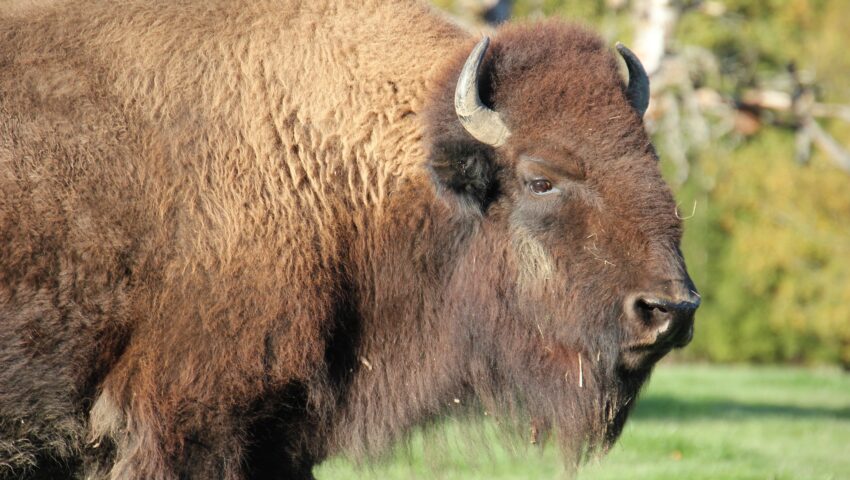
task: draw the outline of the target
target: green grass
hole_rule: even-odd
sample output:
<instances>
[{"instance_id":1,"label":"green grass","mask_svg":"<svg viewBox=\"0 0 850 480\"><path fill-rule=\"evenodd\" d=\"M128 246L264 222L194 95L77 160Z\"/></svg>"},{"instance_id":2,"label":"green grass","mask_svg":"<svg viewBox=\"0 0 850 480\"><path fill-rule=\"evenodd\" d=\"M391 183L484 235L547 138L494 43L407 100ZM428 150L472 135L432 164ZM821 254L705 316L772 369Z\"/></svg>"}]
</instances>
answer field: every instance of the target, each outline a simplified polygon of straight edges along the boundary
<instances>
[{"instance_id":1,"label":"green grass","mask_svg":"<svg viewBox=\"0 0 850 480\"><path fill-rule=\"evenodd\" d=\"M620 441L608 456L582 469L579 480L634 479L735 479L850 479L850 375L836 370L813 370L772 367L739 367L696 365L661 365L642 396ZM347 479L540 479L565 477L554 447L515 450L505 446L489 422L477 422L471 429L469 423L450 420L434 431L416 433L407 446L401 448L387 460L374 467L357 467L343 459L332 459L315 470L318 480Z\"/></svg>"}]
</instances>

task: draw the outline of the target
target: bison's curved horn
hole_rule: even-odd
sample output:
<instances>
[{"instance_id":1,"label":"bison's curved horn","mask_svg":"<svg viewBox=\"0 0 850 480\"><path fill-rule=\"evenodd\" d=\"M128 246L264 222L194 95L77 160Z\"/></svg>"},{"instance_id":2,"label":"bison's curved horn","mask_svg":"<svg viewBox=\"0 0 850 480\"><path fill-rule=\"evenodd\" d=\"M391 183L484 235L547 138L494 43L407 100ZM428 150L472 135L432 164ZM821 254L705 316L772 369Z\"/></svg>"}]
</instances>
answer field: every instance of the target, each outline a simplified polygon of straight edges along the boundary
<instances>
[{"instance_id":1,"label":"bison's curved horn","mask_svg":"<svg viewBox=\"0 0 850 480\"><path fill-rule=\"evenodd\" d=\"M510 135L509 131L498 112L488 108L481 101L478 91L478 71L489 44L489 37L484 37L474 48L468 57L461 71L456 87L454 102L456 113L462 125L470 135L481 142L496 147L502 146Z\"/></svg>"},{"instance_id":2,"label":"bison's curved horn","mask_svg":"<svg viewBox=\"0 0 850 480\"><path fill-rule=\"evenodd\" d=\"M642 64L636 55L629 49L621 43L617 42L616 47L626 63L629 75L629 80L627 88L627 96L632 106L639 114L642 117L648 108L650 96L649 83L649 78Z\"/></svg>"}]
</instances>

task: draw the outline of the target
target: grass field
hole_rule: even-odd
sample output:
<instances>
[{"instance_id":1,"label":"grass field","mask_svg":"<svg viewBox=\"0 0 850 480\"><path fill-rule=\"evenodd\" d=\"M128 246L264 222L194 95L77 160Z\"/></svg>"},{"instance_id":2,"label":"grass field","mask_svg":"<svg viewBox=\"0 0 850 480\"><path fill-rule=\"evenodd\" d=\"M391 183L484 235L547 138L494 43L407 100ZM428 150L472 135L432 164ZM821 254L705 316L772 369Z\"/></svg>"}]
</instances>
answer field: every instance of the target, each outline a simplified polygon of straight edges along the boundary
<instances>
[{"instance_id":1,"label":"grass field","mask_svg":"<svg viewBox=\"0 0 850 480\"><path fill-rule=\"evenodd\" d=\"M579 480L670 479L850 479L850 375L836 370L820 370L692 365L661 365L642 396L620 441L606 458L581 470ZM517 451L506 449L488 424L479 425L470 436L466 424L448 420L438 431L415 435L408 446L377 467L359 469L341 458L328 461L314 471L319 480L352 479L540 479L565 477L553 447Z\"/></svg>"}]
</instances>

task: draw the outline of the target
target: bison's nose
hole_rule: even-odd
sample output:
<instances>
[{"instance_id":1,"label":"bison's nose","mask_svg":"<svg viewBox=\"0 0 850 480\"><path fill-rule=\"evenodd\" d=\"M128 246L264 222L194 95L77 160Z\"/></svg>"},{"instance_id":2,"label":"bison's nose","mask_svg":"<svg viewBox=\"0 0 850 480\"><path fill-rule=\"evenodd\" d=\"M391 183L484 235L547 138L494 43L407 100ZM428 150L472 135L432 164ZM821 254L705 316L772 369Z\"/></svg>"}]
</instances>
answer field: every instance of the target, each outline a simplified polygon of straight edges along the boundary
<instances>
[{"instance_id":1,"label":"bison's nose","mask_svg":"<svg viewBox=\"0 0 850 480\"><path fill-rule=\"evenodd\" d=\"M627 301L626 309L628 315L638 322L642 331L641 340L637 342L640 346L666 348L681 347L689 343L693 336L694 314L700 304L700 296L695 292L689 289L687 294L671 296L666 296L644 293L631 296Z\"/></svg>"}]
</instances>

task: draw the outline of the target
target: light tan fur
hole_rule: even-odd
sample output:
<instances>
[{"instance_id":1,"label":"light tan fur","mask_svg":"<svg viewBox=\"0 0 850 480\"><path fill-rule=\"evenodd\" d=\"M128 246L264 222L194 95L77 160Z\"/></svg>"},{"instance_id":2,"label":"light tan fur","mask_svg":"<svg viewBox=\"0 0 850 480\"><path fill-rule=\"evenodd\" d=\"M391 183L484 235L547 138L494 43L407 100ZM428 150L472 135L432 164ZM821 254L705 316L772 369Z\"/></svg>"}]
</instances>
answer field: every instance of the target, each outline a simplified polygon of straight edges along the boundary
<instances>
[{"instance_id":1,"label":"light tan fur","mask_svg":"<svg viewBox=\"0 0 850 480\"><path fill-rule=\"evenodd\" d=\"M551 279L556 270L551 255L543 245L527 232L520 228L516 228L512 233L512 241L516 254L518 265L518 275L517 282L521 291L530 293L540 290L540 285L547 280Z\"/></svg>"},{"instance_id":2,"label":"light tan fur","mask_svg":"<svg viewBox=\"0 0 850 480\"><path fill-rule=\"evenodd\" d=\"M134 278L119 285L113 312L104 312L90 327L95 331L124 330L129 340L117 366L108 373L91 419L95 438L110 432L117 441L119 459L112 476L121 477L144 438L152 442L164 432L133 430L152 426L166 429L184 403L203 402L213 391L245 401L267 388L309 376L321 358L323 340L338 268L368 227L381 229L382 213L394 195L434 195L425 171L419 117L431 79L443 60L469 43L467 35L413 1L183 1L126 1L117 9L109 2L15 2L0 6L0 224L5 239L0 272L20 271L20 278L0 278L0 298L8 311L52 295L41 277L58 268L64 291L86 286L79 299L115 294L114 278L131 269ZM130 411L159 420L151 424L125 417L118 427L116 413ZM181 342L188 336L216 351L196 352ZM28 251L58 265L35 265L20 257ZM271 373L264 371L263 355L275 358ZM278 333L270 344L264 335L269 329ZM78 360L90 365L100 352ZM207 354L231 358L210 363ZM138 471L156 471L156 466L135 466ZM180 380L163 386L160 376Z\"/></svg>"}]
</instances>

